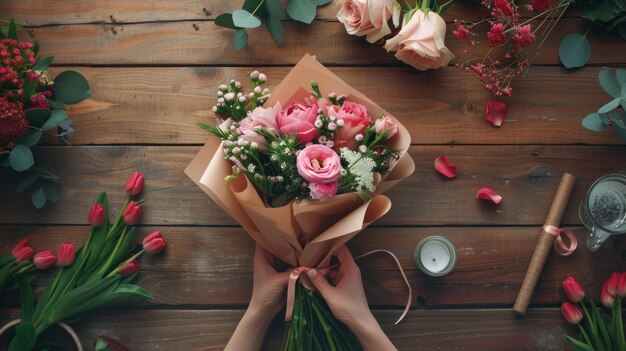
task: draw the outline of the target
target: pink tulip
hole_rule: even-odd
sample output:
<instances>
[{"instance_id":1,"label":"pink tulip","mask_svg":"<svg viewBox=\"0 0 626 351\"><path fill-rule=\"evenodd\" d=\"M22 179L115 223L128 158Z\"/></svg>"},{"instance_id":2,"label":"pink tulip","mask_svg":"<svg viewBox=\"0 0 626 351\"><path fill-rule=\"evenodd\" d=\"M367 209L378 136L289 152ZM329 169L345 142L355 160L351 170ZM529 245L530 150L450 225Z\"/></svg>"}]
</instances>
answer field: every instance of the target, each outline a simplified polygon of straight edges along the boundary
<instances>
[{"instance_id":1,"label":"pink tulip","mask_svg":"<svg viewBox=\"0 0 626 351\"><path fill-rule=\"evenodd\" d=\"M582 301L585 295L584 290L576 279L571 276L569 276L562 284L563 289L569 300L576 303Z\"/></svg>"},{"instance_id":2,"label":"pink tulip","mask_svg":"<svg viewBox=\"0 0 626 351\"><path fill-rule=\"evenodd\" d=\"M158 253L162 251L167 247L167 243L164 237L157 230L147 236L143 241L143 248L146 253L150 254L154 254Z\"/></svg>"},{"instance_id":3,"label":"pink tulip","mask_svg":"<svg viewBox=\"0 0 626 351\"><path fill-rule=\"evenodd\" d=\"M561 309L564 317L567 322L573 325L578 325L583 318L583 313L581 308L577 304L567 301L562 304Z\"/></svg>"},{"instance_id":4,"label":"pink tulip","mask_svg":"<svg viewBox=\"0 0 626 351\"><path fill-rule=\"evenodd\" d=\"M606 281L603 285L600 296L601 303L607 308L611 309L614 305L616 300L614 296L609 293L608 290L609 281Z\"/></svg>"},{"instance_id":5,"label":"pink tulip","mask_svg":"<svg viewBox=\"0 0 626 351\"><path fill-rule=\"evenodd\" d=\"M128 276L134 273L140 269L141 265L137 260L133 260L124 266L118 273L123 277Z\"/></svg>"},{"instance_id":6,"label":"pink tulip","mask_svg":"<svg viewBox=\"0 0 626 351\"><path fill-rule=\"evenodd\" d=\"M94 227L99 227L104 223L105 217L105 211L103 205L99 204L94 204L91 209L88 218L90 224Z\"/></svg>"},{"instance_id":7,"label":"pink tulip","mask_svg":"<svg viewBox=\"0 0 626 351\"><path fill-rule=\"evenodd\" d=\"M35 265L38 269L45 269L49 268L55 264L56 262L56 258L52 252L48 250L49 251L43 251L38 253L34 256L33 261Z\"/></svg>"},{"instance_id":8,"label":"pink tulip","mask_svg":"<svg viewBox=\"0 0 626 351\"><path fill-rule=\"evenodd\" d=\"M136 172L131 175L127 181L126 186L126 192L131 196L135 196L141 193L143 189L144 185L144 177L142 173L140 172Z\"/></svg>"},{"instance_id":9,"label":"pink tulip","mask_svg":"<svg viewBox=\"0 0 626 351\"><path fill-rule=\"evenodd\" d=\"M626 272L618 273L620 272L613 272L607 282L608 284L607 289L608 293L615 297L626 297Z\"/></svg>"},{"instance_id":10,"label":"pink tulip","mask_svg":"<svg viewBox=\"0 0 626 351\"><path fill-rule=\"evenodd\" d=\"M123 216L124 222L128 225L133 225L137 224L140 220L142 212L142 209L140 205L139 205L134 201L130 201L128 205L124 211Z\"/></svg>"},{"instance_id":11,"label":"pink tulip","mask_svg":"<svg viewBox=\"0 0 626 351\"><path fill-rule=\"evenodd\" d=\"M24 238L19 241L14 247L12 251L12 254L15 258L17 263L24 261L30 260L33 256L34 252L32 248L28 245L28 239Z\"/></svg>"},{"instance_id":12,"label":"pink tulip","mask_svg":"<svg viewBox=\"0 0 626 351\"><path fill-rule=\"evenodd\" d=\"M66 267L70 265L74 262L76 253L76 247L74 244L65 242L61 245L57 253L57 266L62 267Z\"/></svg>"}]
</instances>

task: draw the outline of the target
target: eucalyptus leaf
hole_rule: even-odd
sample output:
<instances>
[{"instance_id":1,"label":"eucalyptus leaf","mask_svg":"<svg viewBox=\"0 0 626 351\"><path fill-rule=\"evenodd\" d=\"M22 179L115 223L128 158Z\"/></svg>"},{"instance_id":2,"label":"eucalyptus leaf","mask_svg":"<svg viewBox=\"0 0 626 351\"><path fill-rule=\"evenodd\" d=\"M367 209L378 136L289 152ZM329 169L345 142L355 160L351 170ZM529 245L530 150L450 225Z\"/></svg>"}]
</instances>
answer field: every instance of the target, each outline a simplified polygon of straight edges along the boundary
<instances>
[{"instance_id":1,"label":"eucalyptus leaf","mask_svg":"<svg viewBox=\"0 0 626 351\"><path fill-rule=\"evenodd\" d=\"M619 83L623 86L626 85L626 70L618 68L616 71L616 78L617 78Z\"/></svg>"},{"instance_id":2,"label":"eucalyptus leaf","mask_svg":"<svg viewBox=\"0 0 626 351\"><path fill-rule=\"evenodd\" d=\"M32 70L38 72L42 72L46 71L54 59L53 55L48 57L42 58L40 59L33 65Z\"/></svg>"},{"instance_id":3,"label":"eucalyptus leaf","mask_svg":"<svg viewBox=\"0 0 626 351\"><path fill-rule=\"evenodd\" d=\"M27 146L21 145L16 145L11 152L9 156L9 163L13 170L20 172L24 171L30 168L34 165L34 159L31 150Z\"/></svg>"},{"instance_id":4,"label":"eucalyptus leaf","mask_svg":"<svg viewBox=\"0 0 626 351\"><path fill-rule=\"evenodd\" d=\"M67 110L68 108L69 107L65 104L64 103L49 99L46 100L46 101L50 107L50 108L54 109L58 109Z\"/></svg>"},{"instance_id":5,"label":"eucalyptus leaf","mask_svg":"<svg viewBox=\"0 0 626 351\"><path fill-rule=\"evenodd\" d=\"M265 0L265 6L269 14L269 18L275 17L273 18L275 19L283 20L287 19L287 15L281 1L279 0Z\"/></svg>"},{"instance_id":6,"label":"eucalyptus leaf","mask_svg":"<svg viewBox=\"0 0 626 351\"><path fill-rule=\"evenodd\" d=\"M614 128L616 132L616 133L620 139L624 142L626 142L626 128L623 128L616 124L615 126L614 124Z\"/></svg>"},{"instance_id":7,"label":"eucalyptus leaf","mask_svg":"<svg viewBox=\"0 0 626 351\"><path fill-rule=\"evenodd\" d=\"M33 184L40 178L37 174L32 174L20 181L16 187L16 192L18 193L22 192L32 185Z\"/></svg>"},{"instance_id":8,"label":"eucalyptus leaf","mask_svg":"<svg viewBox=\"0 0 626 351\"><path fill-rule=\"evenodd\" d=\"M605 130L606 126L601 119L599 114L597 113L591 113L582 120L582 124L585 128L595 132L601 132Z\"/></svg>"},{"instance_id":9,"label":"eucalyptus leaf","mask_svg":"<svg viewBox=\"0 0 626 351\"><path fill-rule=\"evenodd\" d=\"M230 13L225 13L216 17L215 22L216 25L232 29L237 29L233 22L232 14Z\"/></svg>"},{"instance_id":10,"label":"eucalyptus leaf","mask_svg":"<svg viewBox=\"0 0 626 351\"><path fill-rule=\"evenodd\" d=\"M38 124L49 117L51 113L51 110L46 108L32 108L34 109L29 109L25 111L26 117L30 124Z\"/></svg>"},{"instance_id":11,"label":"eucalyptus leaf","mask_svg":"<svg viewBox=\"0 0 626 351\"><path fill-rule=\"evenodd\" d=\"M561 61L566 68L577 68L582 67L587 64L591 56L591 47L586 37L578 34L572 34L565 37L561 42L559 49L559 57Z\"/></svg>"},{"instance_id":12,"label":"eucalyptus leaf","mask_svg":"<svg viewBox=\"0 0 626 351\"><path fill-rule=\"evenodd\" d=\"M289 17L297 21L308 24L312 23L316 15L317 5L316 0L288 0L287 5L287 12Z\"/></svg>"},{"instance_id":13,"label":"eucalyptus leaf","mask_svg":"<svg viewBox=\"0 0 626 351\"><path fill-rule=\"evenodd\" d=\"M236 27L252 29L253 28L257 28L261 25L261 21L251 13L242 9L240 9L233 12L232 16L233 22Z\"/></svg>"},{"instance_id":14,"label":"eucalyptus leaf","mask_svg":"<svg viewBox=\"0 0 626 351\"><path fill-rule=\"evenodd\" d=\"M69 70L61 73L55 77L53 88L55 98L59 101L66 104L75 104L85 100L91 96L91 92L87 81L81 74L75 71Z\"/></svg>"},{"instance_id":15,"label":"eucalyptus leaf","mask_svg":"<svg viewBox=\"0 0 626 351\"><path fill-rule=\"evenodd\" d=\"M245 0L242 9L254 14L259 17L262 18L266 18L268 14L268 12L264 5L263 7L262 5L265 0Z\"/></svg>"},{"instance_id":16,"label":"eucalyptus leaf","mask_svg":"<svg viewBox=\"0 0 626 351\"><path fill-rule=\"evenodd\" d=\"M31 130L25 134L21 136L16 140L16 144L23 145L28 146L26 147L31 147L37 144L41 138L43 134L42 131L37 129L38 130Z\"/></svg>"},{"instance_id":17,"label":"eucalyptus leaf","mask_svg":"<svg viewBox=\"0 0 626 351\"><path fill-rule=\"evenodd\" d=\"M599 81L601 86L605 91L608 94L614 98L616 98L620 96L621 85L616 76L612 73L610 68L602 68L599 73Z\"/></svg>"},{"instance_id":18,"label":"eucalyptus leaf","mask_svg":"<svg viewBox=\"0 0 626 351\"><path fill-rule=\"evenodd\" d=\"M318 6L323 6L328 4L332 2L332 0L316 0L317 7Z\"/></svg>"},{"instance_id":19,"label":"eucalyptus leaf","mask_svg":"<svg viewBox=\"0 0 626 351\"><path fill-rule=\"evenodd\" d=\"M267 20L267 27L272 37L277 45L281 45L283 42L284 37L283 34L282 21L274 16L270 16Z\"/></svg>"},{"instance_id":20,"label":"eucalyptus leaf","mask_svg":"<svg viewBox=\"0 0 626 351\"><path fill-rule=\"evenodd\" d=\"M46 203L47 198L46 193L43 187L41 187L38 189L32 194L31 199L34 206L38 209L40 209L44 207Z\"/></svg>"},{"instance_id":21,"label":"eucalyptus leaf","mask_svg":"<svg viewBox=\"0 0 626 351\"><path fill-rule=\"evenodd\" d=\"M243 49L246 45L248 40L248 35L245 29L237 29L234 34L233 37L233 46L235 50L239 50Z\"/></svg>"},{"instance_id":22,"label":"eucalyptus leaf","mask_svg":"<svg viewBox=\"0 0 626 351\"><path fill-rule=\"evenodd\" d=\"M43 186L46 196L49 201L54 202L58 201L59 197L60 197L58 188L57 187L54 183L46 182Z\"/></svg>"},{"instance_id":23,"label":"eucalyptus leaf","mask_svg":"<svg viewBox=\"0 0 626 351\"><path fill-rule=\"evenodd\" d=\"M615 98L608 103L602 106L598 111L599 114L607 113L617 108L620 104L621 99L619 98Z\"/></svg>"},{"instance_id":24,"label":"eucalyptus leaf","mask_svg":"<svg viewBox=\"0 0 626 351\"><path fill-rule=\"evenodd\" d=\"M67 113L63 110L52 110L50 118L47 119L44 123L41 130L46 131L55 128L62 122L68 118Z\"/></svg>"}]
</instances>

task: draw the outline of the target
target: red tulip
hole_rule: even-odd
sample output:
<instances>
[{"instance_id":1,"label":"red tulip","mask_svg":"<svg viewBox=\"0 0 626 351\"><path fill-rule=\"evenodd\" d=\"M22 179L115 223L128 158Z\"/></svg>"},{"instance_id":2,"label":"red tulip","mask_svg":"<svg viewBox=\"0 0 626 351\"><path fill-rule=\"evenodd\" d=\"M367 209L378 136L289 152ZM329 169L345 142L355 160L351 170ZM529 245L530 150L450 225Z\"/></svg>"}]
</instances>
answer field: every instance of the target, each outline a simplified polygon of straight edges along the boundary
<instances>
[{"instance_id":1,"label":"red tulip","mask_svg":"<svg viewBox=\"0 0 626 351\"><path fill-rule=\"evenodd\" d=\"M132 274L139 270L141 268L141 264L136 260L133 260L124 266L118 273L122 276L124 277Z\"/></svg>"},{"instance_id":2,"label":"red tulip","mask_svg":"<svg viewBox=\"0 0 626 351\"><path fill-rule=\"evenodd\" d=\"M34 256L33 261L35 265L38 269L45 269L49 268L55 264L56 262L56 258L52 252L48 250L49 251L43 251L38 253Z\"/></svg>"},{"instance_id":3,"label":"red tulip","mask_svg":"<svg viewBox=\"0 0 626 351\"><path fill-rule=\"evenodd\" d=\"M573 325L578 325L583 318L583 313L581 308L577 304L567 301L562 304L561 309L564 317L567 322Z\"/></svg>"},{"instance_id":4,"label":"red tulip","mask_svg":"<svg viewBox=\"0 0 626 351\"><path fill-rule=\"evenodd\" d=\"M582 301L585 295L585 293L583 289L577 280L571 276L570 276L562 283L563 289L569 300L576 303Z\"/></svg>"},{"instance_id":5,"label":"red tulip","mask_svg":"<svg viewBox=\"0 0 626 351\"><path fill-rule=\"evenodd\" d=\"M129 195L134 196L139 194L142 192L144 185L144 178L143 174L139 172L136 172L131 175L127 181L126 186L126 191Z\"/></svg>"},{"instance_id":6,"label":"red tulip","mask_svg":"<svg viewBox=\"0 0 626 351\"><path fill-rule=\"evenodd\" d=\"M23 261L30 260L33 256L34 252L32 248L28 245L28 239L24 238L19 241L14 247L12 251L12 254L15 258L18 263Z\"/></svg>"},{"instance_id":7,"label":"red tulip","mask_svg":"<svg viewBox=\"0 0 626 351\"><path fill-rule=\"evenodd\" d=\"M609 294L615 297L626 297L626 272L618 273L620 272L613 272L607 281L608 286L607 290Z\"/></svg>"},{"instance_id":8,"label":"red tulip","mask_svg":"<svg viewBox=\"0 0 626 351\"><path fill-rule=\"evenodd\" d=\"M70 265L75 261L76 248L74 244L68 243L63 243L60 247L57 254L57 265L61 267L65 267Z\"/></svg>"},{"instance_id":9,"label":"red tulip","mask_svg":"<svg viewBox=\"0 0 626 351\"><path fill-rule=\"evenodd\" d=\"M141 218L142 210L141 206L139 205L134 201L130 201L123 214L123 218L126 224L131 225L137 224Z\"/></svg>"},{"instance_id":10,"label":"red tulip","mask_svg":"<svg viewBox=\"0 0 626 351\"><path fill-rule=\"evenodd\" d=\"M603 285L600 296L601 303L606 307L610 309L614 306L616 300L615 297L608 292L609 281L606 281Z\"/></svg>"},{"instance_id":11,"label":"red tulip","mask_svg":"<svg viewBox=\"0 0 626 351\"><path fill-rule=\"evenodd\" d=\"M105 211L103 205L99 204L94 204L91 209L88 218L89 222L93 227L97 227L101 226L104 222L105 218Z\"/></svg>"},{"instance_id":12,"label":"red tulip","mask_svg":"<svg viewBox=\"0 0 626 351\"><path fill-rule=\"evenodd\" d=\"M150 254L155 254L160 252L164 250L167 245L165 238L157 230L147 236L143 241L143 247L144 251Z\"/></svg>"}]
</instances>

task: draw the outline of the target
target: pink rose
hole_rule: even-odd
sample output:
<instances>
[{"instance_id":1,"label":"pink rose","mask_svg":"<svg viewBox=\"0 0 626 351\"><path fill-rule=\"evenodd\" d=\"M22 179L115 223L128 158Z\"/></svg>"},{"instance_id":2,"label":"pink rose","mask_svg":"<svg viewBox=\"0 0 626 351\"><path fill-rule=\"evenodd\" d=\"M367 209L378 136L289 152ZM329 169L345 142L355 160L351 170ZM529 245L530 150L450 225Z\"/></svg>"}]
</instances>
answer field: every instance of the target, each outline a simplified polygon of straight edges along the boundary
<instances>
[{"instance_id":1,"label":"pink rose","mask_svg":"<svg viewBox=\"0 0 626 351\"><path fill-rule=\"evenodd\" d=\"M292 102L281 112L277 113L276 120L277 124L281 132L285 134L296 134L298 140L302 143L312 142L311 141L318 137L318 131L314 124L318 116L318 106L305 104L298 102Z\"/></svg>"},{"instance_id":2,"label":"pink rose","mask_svg":"<svg viewBox=\"0 0 626 351\"><path fill-rule=\"evenodd\" d=\"M398 51L395 55L398 59L420 70L434 69L446 66L454 56L446 47L444 42L446 30L446 23L436 12L432 11L425 13L421 10L417 10L408 22L404 23L401 30L397 35L386 42L385 47L386 51Z\"/></svg>"},{"instance_id":3,"label":"pink rose","mask_svg":"<svg viewBox=\"0 0 626 351\"><path fill-rule=\"evenodd\" d=\"M368 42L373 43L391 33L388 22L392 16L393 10L393 0L344 0L343 4L337 15L338 20L343 23L349 35L363 36L365 35Z\"/></svg>"},{"instance_id":4,"label":"pink rose","mask_svg":"<svg viewBox=\"0 0 626 351\"><path fill-rule=\"evenodd\" d=\"M338 189L338 183L330 183L326 184L316 183L310 183L309 186L311 198L314 200L324 201L334 197Z\"/></svg>"},{"instance_id":5,"label":"pink rose","mask_svg":"<svg viewBox=\"0 0 626 351\"><path fill-rule=\"evenodd\" d=\"M354 150L355 143L354 139L356 135L363 132L371 123L371 119L368 114L366 106L348 101L346 101L340 108L336 108L328 111L328 115L335 116L337 123L344 125L336 131L334 143L337 148L347 147ZM341 120L344 122L339 122Z\"/></svg>"},{"instance_id":6,"label":"pink rose","mask_svg":"<svg viewBox=\"0 0 626 351\"><path fill-rule=\"evenodd\" d=\"M296 162L298 173L306 180L312 183L325 184L336 183L341 175L341 163L339 155L332 149L324 145L318 144L313 144L306 147L298 154Z\"/></svg>"},{"instance_id":7,"label":"pink rose","mask_svg":"<svg viewBox=\"0 0 626 351\"><path fill-rule=\"evenodd\" d=\"M278 101L273 108L266 108L258 107L248 113L247 117L239 122L239 130L242 136L242 138L252 143L253 142L257 143L261 151L265 151L265 145L266 141L264 137L256 132L257 129L263 128L275 134L279 135L279 129L276 122L276 115L280 112L282 108L281 104Z\"/></svg>"},{"instance_id":8,"label":"pink rose","mask_svg":"<svg viewBox=\"0 0 626 351\"><path fill-rule=\"evenodd\" d=\"M376 134L381 135L387 132L385 140L390 139L397 134L398 130L397 124L395 122L392 117L387 116L377 119L374 123L374 127Z\"/></svg>"}]
</instances>

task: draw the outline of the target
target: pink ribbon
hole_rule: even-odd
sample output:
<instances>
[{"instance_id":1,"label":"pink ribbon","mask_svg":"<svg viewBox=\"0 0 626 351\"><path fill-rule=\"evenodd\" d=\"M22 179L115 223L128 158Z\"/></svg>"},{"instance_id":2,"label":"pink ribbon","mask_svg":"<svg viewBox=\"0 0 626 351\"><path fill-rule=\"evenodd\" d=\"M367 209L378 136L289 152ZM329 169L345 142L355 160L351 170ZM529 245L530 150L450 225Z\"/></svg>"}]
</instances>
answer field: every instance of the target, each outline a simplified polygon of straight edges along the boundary
<instances>
[{"instance_id":1,"label":"pink ribbon","mask_svg":"<svg viewBox=\"0 0 626 351\"><path fill-rule=\"evenodd\" d=\"M291 269L288 285L285 321L290 321L292 317L295 300L295 293L296 283L302 273L305 273L314 268L307 267L299 267ZM356 257L355 260L368 256L375 253L385 253L391 256L394 260L408 288L408 299L403 313L395 323L396 325L404 319L410 309L412 298L412 290L410 284L398 258L392 252L381 249L377 249ZM333 268L339 266L339 263L324 269L318 269L318 272L325 276Z\"/></svg>"},{"instance_id":2,"label":"pink ribbon","mask_svg":"<svg viewBox=\"0 0 626 351\"><path fill-rule=\"evenodd\" d=\"M544 225L543 230L547 233L553 235L556 239L554 243L554 248L557 253L562 256L568 256L572 254L576 250L577 246L577 239L570 229L558 228L558 227L550 225ZM561 234L565 234L569 241L569 245L566 245L563 239Z\"/></svg>"}]
</instances>

